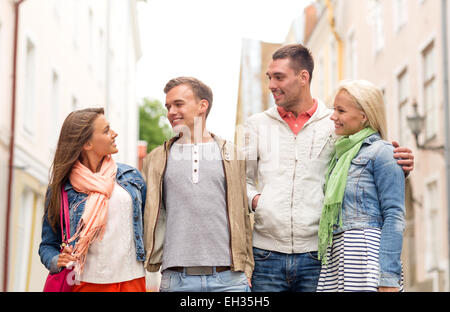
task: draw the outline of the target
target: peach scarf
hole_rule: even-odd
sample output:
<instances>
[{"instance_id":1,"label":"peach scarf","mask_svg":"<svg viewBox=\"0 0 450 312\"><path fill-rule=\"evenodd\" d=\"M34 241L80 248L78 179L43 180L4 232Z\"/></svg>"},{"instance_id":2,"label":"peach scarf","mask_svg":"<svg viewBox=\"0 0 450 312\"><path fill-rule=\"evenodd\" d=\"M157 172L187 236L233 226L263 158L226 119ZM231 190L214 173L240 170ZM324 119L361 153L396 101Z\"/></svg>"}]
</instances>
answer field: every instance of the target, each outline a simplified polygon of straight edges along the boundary
<instances>
[{"instance_id":1,"label":"peach scarf","mask_svg":"<svg viewBox=\"0 0 450 312\"><path fill-rule=\"evenodd\" d=\"M79 161L74 164L69 178L70 182L76 191L88 194L84 211L75 233L69 242L71 242L78 238L73 254L77 259L75 266L75 272L80 275L83 270L89 246L96 240L101 240L105 232L109 204L109 200L114 188L117 170L117 165L110 155L104 157L100 172L94 173Z\"/></svg>"}]
</instances>

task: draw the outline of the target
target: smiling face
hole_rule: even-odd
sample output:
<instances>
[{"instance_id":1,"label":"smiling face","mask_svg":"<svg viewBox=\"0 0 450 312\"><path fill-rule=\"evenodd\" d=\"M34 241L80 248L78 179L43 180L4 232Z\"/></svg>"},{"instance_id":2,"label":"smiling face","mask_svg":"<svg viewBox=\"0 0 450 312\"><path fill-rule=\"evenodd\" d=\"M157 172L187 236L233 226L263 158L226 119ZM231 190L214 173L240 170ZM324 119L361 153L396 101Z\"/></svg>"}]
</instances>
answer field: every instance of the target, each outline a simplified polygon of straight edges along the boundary
<instances>
[{"instance_id":1,"label":"smiling face","mask_svg":"<svg viewBox=\"0 0 450 312\"><path fill-rule=\"evenodd\" d=\"M354 100L347 91L343 90L338 93L335 99L334 104L334 112L330 118L335 124L335 134L343 136L348 136L357 133L365 127L367 121L367 117L363 111L357 107L357 105Z\"/></svg>"},{"instance_id":2,"label":"smiling face","mask_svg":"<svg viewBox=\"0 0 450 312\"><path fill-rule=\"evenodd\" d=\"M166 102L165 106L167 110L167 116L170 123L175 132L179 132L184 127L188 127L192 134L194 131L194 123L196 118L204 118L208 107L208 100L199 100L194 94L190 86L186 84L182 84L171 89L166 95Z\"/></svg>"},{"instance_id":3,"label":"smiling face","mask_svg":"<svg viewBox=\"0 0 450 312\"><path fill-rule=\"evenodd\" d=\"M291 61L288 57L283 59L279 59L273 60L269 66L266 74L269 80L269 88L273 95L276 105L289 110L300 102L302 89L305 85L305 83L309 83L309 75L306 70L302 70L297 74L290 64Z\"/></svg>"},{"instance_id":4,"label":"smiling face","mask_svg":"<svg viewBox=\"0 0 450 312\"><path fill-rule=\"evenodd\" d=\"M104 157L104 156L117 153L118 151L115 141L117 134L110 127L110 125L104 115L100 115L93 123L93 132L92 136L85 145L89 151L93 152L100 157Z\"/></svg>"}]
</instances>

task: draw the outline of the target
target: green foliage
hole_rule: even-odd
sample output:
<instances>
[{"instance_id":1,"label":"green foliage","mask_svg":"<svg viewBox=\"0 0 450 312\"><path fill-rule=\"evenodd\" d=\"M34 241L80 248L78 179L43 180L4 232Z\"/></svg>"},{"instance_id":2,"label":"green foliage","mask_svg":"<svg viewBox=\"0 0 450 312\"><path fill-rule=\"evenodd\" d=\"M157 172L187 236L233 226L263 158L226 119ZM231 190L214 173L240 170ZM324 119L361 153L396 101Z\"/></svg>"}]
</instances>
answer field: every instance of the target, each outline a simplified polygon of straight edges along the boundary
<instances>
[{"instance_id":1,"label":"green foliage","mask_svg":"<svg viewBox=\"0 0 450 312\"><path fill-rule=\"evenodd\" d=\"M167 110L163 106L159 100L151 100L145 97L139 107L139 139L147 142L147 152L149 152L156 147L160 145L165 141L173 136L173 132L166 118Z\"/></svg>"}]
</instances>

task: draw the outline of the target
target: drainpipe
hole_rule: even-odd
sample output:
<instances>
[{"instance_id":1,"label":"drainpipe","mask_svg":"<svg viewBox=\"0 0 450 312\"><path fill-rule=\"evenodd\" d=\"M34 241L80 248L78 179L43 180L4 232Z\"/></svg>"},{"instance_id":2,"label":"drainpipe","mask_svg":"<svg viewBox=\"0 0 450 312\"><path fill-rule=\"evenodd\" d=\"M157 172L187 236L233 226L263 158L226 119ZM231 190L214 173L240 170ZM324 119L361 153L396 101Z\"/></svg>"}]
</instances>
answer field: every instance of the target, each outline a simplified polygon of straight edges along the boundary
<instances>
[{"instance_id":1,"label":"drainpipe","mask_svg":"<svg viewBox=\"0 0 450 312\"><path fill-rule=\"evenodd\" d=\"M5 240L4 263L3 286L3 291L7 291L9 258L9 241L10 221L12 198L13 167L14 161L15 128L16 93L17 56L18 52L18 41L19 19L19 6L26 0L14 1L14 13L15 17L14 32L13 55L12 87L11 117L10 139L9 150L8 180L7 187L7 200L6 213Z\"/></svg>"},{"instance_id":2,"label":"drainpipe","mask_svg":"<svg viewBox=\"0 0 450 312\"><path fill-rule=\"evenodd\" d=\"M333 1L329 0L325 0L325 6L327 7L328 13L328 21L330 25L331 29L332 32L337 42L338 46L338 79L340 82L343 78L343 41L338 33L336 29L335 22L335 17L334 8L331 2Z\"/></svg>"},{"instance_id":3,"label":"drainpipe","mask_svg":"<svg viewBox=\"0 0 450 312\"><path fill-rule=\"evenodd\" d=\"M111 57L110 51L111 31L111 4L109 0L106 3L106 31L105 29L106 40L105 44L106 48L105 58L104 62L105 66L105 105L104 103L106 117L110 120L111 116L110 107L111 107L110 102L110 75L111 69L110 71Z\"/></svg>"},{"instance_id":4,"label":"drainpipe","mask_svg":"<svg viewBox=\"0 0 450 312\"><path fill-rule=\"evenodd\" d=\"M445 148L446 182L447 205L448 221L447 225L448 227L448 242L450 242L450 124L449 89L449 73L448 75L449 68L448 57L449 49L448 51L447 12L447 0L441 0L442 27L443 65L443 93L444 104ZM450 285L450 249L448 254L449 258L448 277L449 278L448 282Z\"/></svg>"}]
</instances>

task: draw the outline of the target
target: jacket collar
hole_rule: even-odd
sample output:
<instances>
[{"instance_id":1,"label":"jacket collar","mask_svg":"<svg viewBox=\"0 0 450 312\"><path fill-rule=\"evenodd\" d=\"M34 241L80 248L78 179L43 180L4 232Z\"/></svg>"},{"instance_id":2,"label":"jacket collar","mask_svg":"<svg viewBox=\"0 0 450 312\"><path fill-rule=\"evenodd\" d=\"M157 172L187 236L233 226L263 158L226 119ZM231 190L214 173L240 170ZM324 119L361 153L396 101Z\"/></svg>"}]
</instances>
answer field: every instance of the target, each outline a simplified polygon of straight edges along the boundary
<instances>
[{"instance_id":1,"label":"jacket collar","mask_svg":"<svg viewBox=\"0 0 450 312\"><path fill-rule=\"evenodd\" d=\"M230 146L231 143L225 140L219 136L214 134L215 133L210 132L210 134L217 143L218 143L219 147L223 153L223 157L227 160L229 160L229 157L232 151L231 147ZM164 143L164 150L166 153L170 150L171 146L182 136L180 134L176 134L174 137L168 140Z\"/></svg>"},{"instance_id":2,"label":"jacket collar","mask_svg":"<svg viewBox=\"0 0 450 312\"><path fill-rule=\"evenodd\" d=\"M371 145L375 142L382 139L381 138L381 137L379 133L375 133L371 135L365 139L364 138L363 144L366 144Z\"/></svg>"},{"instance_id":3,"label":"jacket collar","mask_svg":"<svg viewBox=\"0 0 450 312\"><path fill-rule=\"evenodd\" d=\"M177 134L173 137L165 142L164 145L165 150L169 150L174 143L180 138L181 138L181 133L180 133L178 134ZM219 145L220 148L222 148L226 145L227 141L221 138L221 137L210 132L210 134L213 138Z\"/></svg>"}]
</instances>

